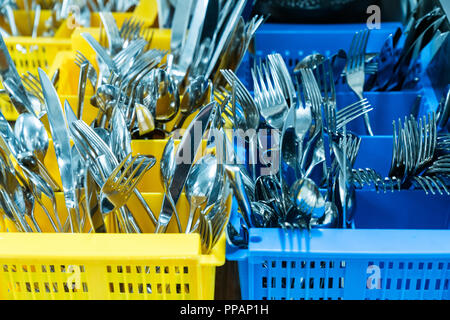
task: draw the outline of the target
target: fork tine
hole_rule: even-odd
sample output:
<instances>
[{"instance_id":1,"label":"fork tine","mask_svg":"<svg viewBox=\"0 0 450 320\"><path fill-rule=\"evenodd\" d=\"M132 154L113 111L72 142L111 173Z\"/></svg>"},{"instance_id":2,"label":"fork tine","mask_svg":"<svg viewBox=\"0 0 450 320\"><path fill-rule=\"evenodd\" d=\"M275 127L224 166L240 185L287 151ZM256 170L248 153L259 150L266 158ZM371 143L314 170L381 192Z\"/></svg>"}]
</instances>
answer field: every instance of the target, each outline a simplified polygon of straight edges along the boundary
<instances>
[{"instance_id":1,"label":"fork tine","mask_svg":"<svg viewBox=\"0 0 450 320\"><path fill-rule=\"evenodd\" d=\"M136 161L137 161L138 157L139 156L135 156L132 160L127 166L126 170L124 170L124 174L126 172L132 171L128 175L123 183L120 183L124 186L130 185L132 181L134 181L136 174L144 163L145 163L145 159L141 159L137 164L133 170L133 166Z\"/></svg>"},{"instance_id":2,"label":"fork tine","mask_svg":"<svg viewBox=\"0 0 450 320\"><path fill-rule=\"evenodd\" d=\"M430 177L426 177L426 179L430 181L430 183L434 185L438 192L442 195L443 195L443 193L441 189L435 180L436 179L434 179Z\"/></svg>"},{"instance_id":3,"label":"fork tine","mask_svg":"<svg viewBox=\"0 0 450 320\"><path fill-rule=\"evenodd\" d=\"M357 110L353 113L349 115L346 119L341 121L340 123L338 120L338 123L337 128L340 129L347 124L352 121L369 112L373 110L373 108L363 108L359 110Z\"/></svg>"},{"instance_id":4,"label":"fork tine","mask_svg":"<svg viewBox=\"0 0 450 320\"><path fill-rule=\"evenodd\" d=\"M370 34L371 29L365 29L364 33L363 34L363 43L360 54L360 67L362 67L363 68L365 64L365 55L367 47L368 41Z\"/></svg>"},{"instance_id":5,"label":"fork tine","mask_svg":"<svg viewBox=\"0 0 450 320\"><path fill-rule=\"evenodd\" d=\"M150 166L152 166L152 164L150 161L144 168L138 176L136 177L135 178L132 183L127 186L131 189L130 190L136 189L135 188L136 186L140 181L146 173ZM139 169L145 161L144 159L140 165L136 168Z\"/></svg>"},{"instance_id":6,"label":"fork tine","mask_svg":"<svg viewBox=\"0 0 450 320\"><path fill-rule=\"evenodd\" d=\"M428 181L427 177L424 177L423 180L428 187L431 193L434 195L437 193L435 192L433 187L429 180Z\"/></svg>"},{"instance_id":7,"label":"fork tine","mask_svg":"<svg viewBox=\"0 0 450 320\"><path fill-rule=\"evenodd\" d=\"M346 65L347 72L351 71L353 68L354 58L357 46L358 40L359 42L360 33L358 32L356 32L353 37L351 43L350 48L348 54L347 63L347 67Z\"/></svg>"},{"instance_id":8,"label":"fork tine","mask_svg":"<svg viewBox=\"0 0 450 320\"><path fill-rule=\"evenodd\" d=\"M367 101L359 103L358 103L348 106L343 109L339 110L337 114L337 121L341 120L345 118L350 114L354 113L365 108L370 108L371 106L369 102Z\"/></svg>"},{"instance_id":9,"label":"fork tine","mask_svg":"<svg viewBox=\"0 0 450 320\"><path fill-rule=\"evenodd\" d=\"M354 68L359 69L363 66L364 60L364 45L366 33L365 31L360 31L359 33L360 35L355 54L353 58L354 60Z\"/></svg>"},{"instance_id":10,"label":"fork tine","mask_svg":"<svg viewBox=\"0 0 450 320\"><path fill-rule=\"evenodd\" d=\"M445 184L439 177L435 176L434 178L436 182L438 182L443 189L447 195L450 195L450 193Z\"/></svg>"},{"instance_id":11,"label":"fork tine","mask_svg":"<svg viewBox=\"0 0 450 320\"><path fill-rule=\"evenodd\" d=\"M127 167L124 166L128 163L127 162L131 155L131 153L127 155L120 163L111 173L107 180L107 182L111 183L113 185L119 185L125 176L127 172L128 168L128 165ZM117 178L120 173L120 172L124 167L126 167L125 168L120 176L116 181L115 178ZM133 161L134 160L130 161L133 162Z\"/></svg>"}]
</instances>

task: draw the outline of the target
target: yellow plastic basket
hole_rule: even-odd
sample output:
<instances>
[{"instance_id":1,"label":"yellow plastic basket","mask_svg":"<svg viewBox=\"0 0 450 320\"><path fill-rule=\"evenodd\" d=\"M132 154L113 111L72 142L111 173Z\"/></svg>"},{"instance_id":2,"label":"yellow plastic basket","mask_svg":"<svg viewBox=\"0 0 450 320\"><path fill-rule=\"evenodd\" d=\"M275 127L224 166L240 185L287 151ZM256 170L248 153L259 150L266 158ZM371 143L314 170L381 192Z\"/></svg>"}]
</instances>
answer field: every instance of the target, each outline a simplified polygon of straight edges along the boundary
<instances>
[{"instance_id":1,"label":"yellow plastic basket","mask_svg":"<svg viewBox=\"0 0 450 320\"><path fill-rule=\"evenodd\" d=\"M52 230L41 208L36 208L36 218L45 233L28 233L6 232L0 233L0 299L148 299L213 299L215 286L215 268L225 263L225 234L207 256L201 253L200 238L198 234L176 234L176 224L173 220L169 225L167 234L153 234L154 227L143 211L137 199L133 196L127 204L144 234L61 234L51 233ZM159 213L163 197L161 187L158 162L146 175L139 188L155 215ZM132 145L133 153L152 154L159 160L166 142L161 140L133 141ZM182 225L186 225L189 205L183 193L177 205ZM62 222L66 218L63 194L57 193L57 206ZM50 147L45 163L54 174L58 170ZM6 220L0 226L0 231L13 231L11 224ZM231 196L227 203L231 211Z\"/></svg>"},{"instance_id":2,"label":"yellow plastic basket","mask_svg":"<svg viewBox=\"0 0 450 320\"><path fill-rule=\"evenodd\" d=\"M132 15L142 20L145 20L153 25L157 22L157 0L141 0L135 8L133 12L113 12L114 16L128 15ZM15 2L20 10L25 10L25 5L23 0L16 0ZM35 1L39 4L42 4L41 1ZM93 22L91 19L91 25L94 26ZM94 16L97 13L93 13Z\"/></svg>"},{"instance_id":3,"label":"yellow plastic basket","mask_svg":"<svg viewBox=\"0 0 450 320\"><path fill-rule=\"evenodd\" d=\"M25 23L17 23L19 33L28 36L10 37L4 39L12 59L20 76L28 71L37 76L37 68L41 68L48 72L55 61L57 54L64 51L79 50L84 53L87 52L93 52L87 43L80 35L81 32L90 32L99 38L99 28L101 21L98 13L91 14L91 24L94 28L77 28L70 18L64 21L55 33L55 37L47 37L39 36L35 38L30 37L32 25L28 22L34 20L34 11L29 12L22 10L16 10L14 13L16 22L21 21ZM119 28L126 19L133 17L137 18L144 23L142 28L148 28L154 25L157 13L155 8L151 2L143 1L136 7L136 13L112 13ZM16 120L18 115L6 94L0 94L0 109L7 120L12 121ZM154 34L153 43L157 46L164 48L170 48L170 30L165 30L151 29ZM38 31L38 35L42 34L45 22L51 16L51 11L44 9L41 13ZM0 18L0 26L8 30L9 27L4 19ZM70 84L77 85L76 77L71 76L76 80L71 80ZM73 90L69 94L76 94L76 89ZM73 71L72 67L67 71Z\"/></svg>"}]
</instances>

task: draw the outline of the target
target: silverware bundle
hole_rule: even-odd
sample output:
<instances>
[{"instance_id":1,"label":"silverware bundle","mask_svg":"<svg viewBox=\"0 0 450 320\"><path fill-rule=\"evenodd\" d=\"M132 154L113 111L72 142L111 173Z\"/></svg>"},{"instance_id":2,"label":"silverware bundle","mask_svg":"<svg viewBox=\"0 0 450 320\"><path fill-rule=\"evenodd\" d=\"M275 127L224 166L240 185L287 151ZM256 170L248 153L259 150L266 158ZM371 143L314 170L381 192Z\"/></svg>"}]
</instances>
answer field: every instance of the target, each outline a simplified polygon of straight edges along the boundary
<instances>
[{"instance_id":1,"label":"silverware bundle","mask_svg":"<svg viewBox=\"0 0 450 320\"><path fill-rule=\"evenodd\" d=\"M169 54L166 65L160 65L167 52L150 48L149 35L138 20L130 19L118 28L110 11L100 13L108 42L107 48L88 33L82 35L97 53L99 72L81 52L77 53L75 63L80 67L78 96L79 104L72 109L67 100L62 106L55 88L57 77L51 81L45 72L40 69L38 78L29 73L20 78L2 38L0 52L3 56L1 68L2 81L13 105L20 114L13 128L0 114L2 169L0 201L6 217L21 232L40 232L42 228L35 216L37 204L45 213L55 232L108 232L141 233L142 229L136 219L136 208L129 208L127 202L132 195L136 196L146 216L153 224L157 233L166 232L173 215L179 232L200 233L204 252L209 252L218 241L227 223L231 208L229 186L223 165L225 158L217 149L230 150L229 141L216 140L207 132L222 132L225 123L222 119L230 97L220 104L213 100L213 86L223 81L218 68L236 69L245 52L254 33L263 20L256 17L246 25L240 17L244 1L240 1L238 6L227 6L219 10L220 18L215 25L205 24L202 16L193 19L183 45ZM142 177L155 165L156 159L152 156L132 155L131 138L133 134L142 136L157 129L169 136L160 167L165 192L159 216L153 213L137 186ZM62 184L58 185L43 164L50 139L46 127L50 130ZM96 91L90 102L98 109L98 116L90 125L83 121L83 99L88 85L92 85ZM173 144L175 139L163 125L178 116L173 130L181 128L190 115L194 116L176 149ZM187 196L191 207L186 225L182 225L176 205L183 191ZM67 215L57 211L55 192L64 192ZM197 154L205 138L208 146L206 154ZM16 168L11 158L20 165ZM187 162L186 154L191 155Z\"/></svg>"},{"instance_id":2,"label":"silverware bundle","mask_svg":"<svg viewBox=\"0 0 450 320\"><path fill-rule=\"evenodd\" d=\"M355 190L368 187L385 192L399 190L422 189L428 194L449 194L449 137L444 132L447 121L448 93L443 99L437 110L417 119L412 114L403 120L393 121L393 155L389 177L383 177L371 168L358 169L354 167L362 140L355 133L346 131L346 124L369 113L373 108L362 95L365 74L373 71L364 69L364 60L354 61L355 57L364 57L367 35L356 41L359 45L352 45L354 54L347 59L347 80L352 88L359 85L359 101L347 107L337 106L333 62L332 58L327 59L319 54L308 56L298 63L294 71L295 86L280 54L271 54L252 69L254 85L254 98L244 88L237 86L238 115L243 117L235 127L243 127L251 106L255 105L264 121L255 127L268 127L272 129L272 145L265 150L275 154L269 162L272 172L268 175L251 174L254 167L229 167L227 172L238 203L240 216L230 221L227 230L230 242L237 246L245 246L248 240L248 229L256 227L307 228L352 227L355 206ZM355 71L362 72L354 82L349 75ZM445 124L438 125L438 119L444 119ZM231 86L234 80L230 77L226 78ZM259 148L265 148L260 141Z\"/></svg>"},{"instance_id":3,"label":"silverware bundle","mask_svg":"<svg viewBox=\"0 0 450 320\"><path fill-rule=\"evenodd\" d=\"M50 37L54 36L58 28L71 16L78 26L87 27L91 27L91 14L94 12L130 12L139 4L138 0L77 0L58 0L54 1L48 0L24 0L22 9L28 11L27 16L30 34L22 34L17 26L17 22L13 12L19 9L16 0L2 0L0 3L0 16L3 16L9 27L9 31L0 27L0 32L3 37L16 36L27 36L38 37L36 36ZM42 10L50 10L51 14L40 27L40 23ZM43 31L38 34L38 28Z\"/></svg>"}]
</instances>

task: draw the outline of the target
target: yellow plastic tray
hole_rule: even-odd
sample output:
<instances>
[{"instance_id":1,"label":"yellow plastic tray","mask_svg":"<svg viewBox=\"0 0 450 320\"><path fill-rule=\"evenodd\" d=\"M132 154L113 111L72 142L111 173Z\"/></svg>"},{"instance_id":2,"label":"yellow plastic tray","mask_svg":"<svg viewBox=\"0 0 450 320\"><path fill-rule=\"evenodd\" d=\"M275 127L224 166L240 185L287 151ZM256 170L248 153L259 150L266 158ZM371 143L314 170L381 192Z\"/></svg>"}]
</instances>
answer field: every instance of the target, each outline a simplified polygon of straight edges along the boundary
<instances>
[{"instance_id":1,"label":"yellow plastic tray","mask_svg":"<svg viewBox=\"0 0 450 320\"><path fill-rule=\"evenodd\" d=\"M0 299L189 299L214 299L215 268L225 263L225 234L209 254L201 254L199 234L176 234L176 224L174 218L169 225L167 234L153 234L154 226L146 215L137 199L133 196L127 204L144 234L54 234L42 210L36 207L36 218L44 234L8 232L15 230L6 219L0 224L0 253ZM155 215L159 214L162 198L158 161L153 168L147 173L139 188ZM132 142L133 153L152 154L159 160L166 141L152 140ZM182 225L186 225L189 205L183 193L177 205ZM67 217L63 193L56 194L58 212L62 221ZM58 172L56 165L51 144L45 163L52 173ZM231 196L227 203L231 210Z\"/></svg>"},{"instance_id":2,"label":"yellow plastic tray","mask_svg":"<svg viewBox=\"0 0 450 320\"><path fill-rule=\"evenodd\" d=\"M14 62L20 76L28 71L36 75L38 66L48 72L55 63L56 57L60 52L65 52L75 50L79 50L94 62L95 58L93 51L81 36L81 32L89 32L99 40L100 30L98 27L101 21L98 13L91 14L91 25L97 26L93 28L73 28L68 20L64 21L56 32L54 37L45 37L39 36L35 38L30 37L32 25L27 22L31 16L31 22L34 18L34 11L29 15L27 11L21 10L14 11L16 21L24 21L24 23L16 23L20 33L28 36L12 37L5 38L5 43ZM154 25L157 13L155 8L151 2L142 1L136 9L136 13L112 13L119 27L123 24L124 20L133 16L144 22L143 28L148 28ZM170 46L170 30L165 30L151 29L154 34L152 46L167 50ZM16 120L18 115L15 109L11 104L7 95L3 94L0 97L0 109L7 120L12 121ZM45 21L50 17L52 11L46 10L42 10L38 31L38 35L42 34ZM68 85L70 89L66 94L76 95L77 90L77 78L71 74L71 79ZM75 64L66 70L61 68L62 73L74 72L79 73ZM0 26L8 30L10 29L4 19L0 18ZM64 81L62 87L64 92Z\"/></svg>"},{"instance_id":3,"label":"yellow plastic tray","mask_svg":"<svg viewBox=\"0 0 450 320\"><path fill-rule=\"evenodd\" d=\"M142 20L144 20L152 24L157 23L157 0L141 0L135 8L133 12L113 12L113 14L116 18L116 15L120 17L122 15L132 15ZM25 9L24 0L15 0L16 3L19 9L23 10ZM93 21L91 20L92 26L95 26ZM41 3L41 1L37 1L37 3ZM93 13L94 16L97 13Z\"/></svg>"},{"instance_id":4,"label":"yellow plastic tray","mask_svg":"<svg viewBox=\"0 0 450 320\"><path fill-rule=\"evenodd\" d=\"M93 65L97 72L99 72L95 52L81 35L84 32L89 32L92 36L98 40L100 37L100 28L78 28L72 35L72 51L60 52L55 58L53 64L48 73L53 74L58 68L60 73L58 87L58 93L62 95L76 95L78 88L78 80L79 68L75 63L75 51L80 51ZM154 48L162 50L170 50L171 29L162 29L150 28L149 34L153 34L150 48ZM88 83L86 95L90 95L94 92L92 86Z\"/></svg>"}]
</instances>

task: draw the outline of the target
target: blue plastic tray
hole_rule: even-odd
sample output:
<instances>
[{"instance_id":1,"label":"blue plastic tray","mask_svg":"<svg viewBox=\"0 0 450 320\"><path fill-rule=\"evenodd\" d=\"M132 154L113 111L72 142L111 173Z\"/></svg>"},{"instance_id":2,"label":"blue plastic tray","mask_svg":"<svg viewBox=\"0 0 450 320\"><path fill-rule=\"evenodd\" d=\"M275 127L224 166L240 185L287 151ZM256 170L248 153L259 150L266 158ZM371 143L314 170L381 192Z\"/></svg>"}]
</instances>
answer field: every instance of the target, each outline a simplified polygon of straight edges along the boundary
<instances>
[{"instance_id":1,"label":"blue plastic tray","mask_svg":"<svg viewBox=\"0 0 450 320\"><path fill-rule=\"evenodd\" d=\"M250 229L249 250L228 251L226 259L238 261L242 297L244 300L285 299L327 300L404 299L422 300L429 299L450 300L449 284L450 280L450 232L446 230L375 230L357 229L353 230L331 229L313 230L309 233L305 231L286 231L279 229Z\"/></svg>"},{"instance_id":2,"label":"blue plastic tray","mask_svg":"<svg viewBox=\"0 0 450 320\"><path fill-rule=\"evenodd\" d=\"M339 49L343 49L347 52L350 47L353 36L358 31L368 27L364 24L342 24L330 26L331 25L310 25L264 24L258 30L255 35L254 44L255 55L251 56L247 55L240 67L238 73L242 82L250 88L252 87L251 69L254 59L265 58L268 54L279 53L283 56L290 71L294 68L299 61L306 56L313 53L320 53L327 56L337 53ZM372 29L367 46L367 52L379 52L385 40L389 34L394 33L401 23L381 23L381 29Z\"/></svg>"},{"instance_id":3,"label":"blue plastic tray","mask_svg":"<svg viewBox=\"0 0 450 320\"><path fill-rule=\"evenodd\" d=\"M286 231L279 229L250 229L249 249L227 248L227 260L238 260L242 299L450 299L450 197L442 195L426 195L422 190L379 193L373 190L357 190L356 195L355 218L355 229L316 229L309 233L305 231ZM250 69L254 58L264 57L273 52L281 53L291 70L305 56L314 52L330 55L342 48L347 51L355 32L364 28L363 24L341 25L281 25L265 24L255 35L255 57L247 55L237 74L252 89ZM415 91L378 93L368 92L364 94L375 108L370 114L376 136L366 136L362 118L353 122L346 128L362 136L361 146L354 168L373 168L383 176L388 176L392 153L392 121L409 115L418 94L424 97L419 113L421 115L435 108L438 100L430 89L429 81L425 76ZM401 25L397 23L383 23L381 29L372 31L367 48L367 52L378 52L386 37ZM338 108L356 101L356 96L351 92L338 87ZM236 214L231 221L236 225Z\"/></svg>"}]
</instances>

